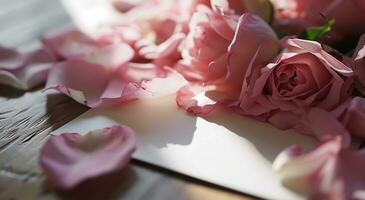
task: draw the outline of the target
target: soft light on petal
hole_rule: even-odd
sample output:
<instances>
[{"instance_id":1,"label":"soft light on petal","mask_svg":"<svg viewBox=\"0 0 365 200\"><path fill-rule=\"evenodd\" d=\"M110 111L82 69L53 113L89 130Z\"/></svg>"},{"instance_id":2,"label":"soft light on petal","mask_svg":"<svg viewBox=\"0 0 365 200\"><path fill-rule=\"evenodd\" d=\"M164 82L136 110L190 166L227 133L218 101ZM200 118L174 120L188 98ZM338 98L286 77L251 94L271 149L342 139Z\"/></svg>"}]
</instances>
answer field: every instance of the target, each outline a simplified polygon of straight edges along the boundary
<instances>
[{"instance_id":1,"label":"soft light on petal","mask_svg":"<svg viewBox=\"0 0 365 200\"><path fill-rule=\"evenodd\" d=\"M309 152L303 152L299 146L293 146L281 152L274 162L273 167L280 177L284 185L309 196L309 199L318 200L326 199L327 200L339 200L362 199L364 198L365 182L365 175L364 171L365 163L365 150L355 150L343 148L342 142L340 137L333 137L321 142L321 144Z\"/></svg>"},{"instance_id":2,"label":"soft light on petal","mask_svg":"<svg viewBox=\"0 0 365 200\"><path fill-rule=\"evenodd\" d=\"M209 113L216 107L218 102L216 99L209 97L209 93L210 91L214 91L214 86L208 86L206 87L198 85L187 85L183 87L176 93L176 102L178 106L184 109L189 113L196 115L201 116L207 115Z\"/></svg>"},{"instance_id":3,"label":"soft light on petal","mask_svg":"<svg viewBox=\"0 0 365 200\"><path fill-rule=\"evenodd\" d=\"M135 151L136 145L136 139L133 130L123 125L114 126L92 131L83 136L77 133L66 133L56 136L51 136L44 145L40 153L39 162L42 169L46 176L53 184L61 189L71 189L78 185L85 180L93 178L122 169L127 165L131 158L131 154Z\"/></svg>"}]
</instances>

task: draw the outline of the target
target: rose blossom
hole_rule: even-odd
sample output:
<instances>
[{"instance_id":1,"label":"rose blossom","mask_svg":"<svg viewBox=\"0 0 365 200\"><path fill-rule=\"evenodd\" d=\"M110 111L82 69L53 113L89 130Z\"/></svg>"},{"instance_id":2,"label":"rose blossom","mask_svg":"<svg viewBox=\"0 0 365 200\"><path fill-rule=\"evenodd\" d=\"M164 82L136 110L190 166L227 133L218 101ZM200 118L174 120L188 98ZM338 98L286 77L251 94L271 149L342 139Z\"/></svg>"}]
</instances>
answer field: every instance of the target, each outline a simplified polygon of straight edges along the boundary
<instances>
[{"instance_id":1,"label":"rose blossom","mask_svg":"<svg viewBox=\"0 0 365 200\"><path fill-rule=\"evenodd\" d=\"M285 129L294 127L299 117L307 110L312 107L317 107L326 110L331 110L343 102L348 98L351 84L353 71L348 67L322 49L319 43L300 39L288 39L284 45L285 48L274 63L271 63L262 68L256 68L248 78L249 80L248 89L242 96L238 103L239 110L242 114L249 115L268 121L278 128Z\"/></svg>"},{"instance_id":2,"label":"rose blossom","mask_svg":"<svg viewBox=\"0 0 365 200\"><path fill-rule=\"evenodd\" d=\"M230 16L225 16L221 13L214 11L207 7L201 6L195 14L192 17L189 27L190 31L183 45L182 55L183 59L176 68L190 81L206 81L212 77L208 77L208 73L214 73L214 65L226 65L228 56L227 49L234 35L234 29L237 23L238 16L234 15Z\"/></svg>"},{"instance_id":3,"label":"rose blossom","mask_svg":"<svg viewBox=\"0 0 365 200\"><path fill-rule=\"evenodd\" d=\"M224 14L218 10L212 10L203 8L194 14L191 26L196 28L190 31L183 47L183 59L176 68L185 75L187 79L201 84L203 88L197 89L196 85L185 87L177 93L177 101L178 105L186 110L195 114L203 115L211 111L215 104L223 101L227 103L236 99L240 96L240 92L245 90L247 85L245 77L249 74L253 65L257 66L264 65L269 62L277 54L278 48L278 41L276 35L267 23L257 15L250 13L246 13L241 16ZM204 99L203 103L197 98ZM203 108L207 105L207 109Z\"/></svg>"},{"instance_id":4,"label":"rose blossom","mask_svg":"<svg viewBox=\"0 0 365 200\"><path fill-rule=\"evenodd\" d=\"M257 58L258 62L268 62L276 53L278 48L276 35L270 27L261 18L254 14L250 13L246 13L240 17L237 15L227 15L217 10L212 10L207 7L201 7L193 16L190 25L190 31L184 43L182 53L183 59L178 67L183 74L190 80L197 80L205 82L210 82L216 79L227 79L229 82L241 84L244 75L249 66L251 61L262 45L260 52Z\"/></svg>"},{"instance_id":5,"label":"rose blossom","mask_svg":"<svg viewBox=\"0 0 365 200\"><path fill-rule=\"evenodd\" d=\"M315 26L320 26L325 23L325 19L323 19L322 15L326 17L326 19L335 19L335 24L332 30L326 38L326 41L333 42L340 41L348 37L358 36L365 31L365 16L363 13L365 10L365 5L362 0L305 0L307 1L299 0L272 0L276 13L274 25L285 32L297 34L302 32L306 27Z\"/></svg>"}]
</instances>

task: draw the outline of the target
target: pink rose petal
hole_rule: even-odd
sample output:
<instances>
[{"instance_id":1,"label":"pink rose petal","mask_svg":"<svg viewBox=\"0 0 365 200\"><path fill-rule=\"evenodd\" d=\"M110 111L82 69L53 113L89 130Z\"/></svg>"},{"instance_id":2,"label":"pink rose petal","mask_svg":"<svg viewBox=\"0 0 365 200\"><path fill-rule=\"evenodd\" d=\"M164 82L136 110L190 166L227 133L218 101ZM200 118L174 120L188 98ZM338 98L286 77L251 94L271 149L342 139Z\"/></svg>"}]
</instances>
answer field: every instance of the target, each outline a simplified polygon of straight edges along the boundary
<instances>
[{"instance_id":1,"label":"pink rose petal","mask_svg":"<svg viewBox=\"0 0 365 200\"><path fill-rule=\"evenodd\" d=\"M94 107L113 104L133 98L134 91L138 90L139 87L137 83L130 82L123 79L120 70L115 70L103 65L88 62L81 60L71 60L59 64L51 71L45 89L55 89L69 96L79 103L84 104L90 107Z\"/></svg>"},{"instance_id":2,"label":"pink rose petal","mask_svg":"<svg viewBox=\"0 0 365 200\"><path fill-rule=\"evenodd\" d=\"M350 133L337 117L331 113L325 110L318 108L311 108L307 113L303 115L302 119L300 119L300 122L294 127L299 131L303 133L308 134L315 136L318 140L322 141L333 137L340 136L342 140L344 146L349 146L351 141Z\"/></svg>"},{"instance_id":3,"label":"pink rose petal","mask_svg":"<svg viewBox=\"0 0 365 200\"><path fill-rule=\"evenodd\" d=\"M259 55L256 56L256 65L261 65L266 64L275 57L279 47L278 44L277 36L268 24L259 17L253 14L247 13L241 16L237 26L235 35L230 45L228 50L229 56L227 77L226 78L228 82L236 84L241 84L244 78L248 68L259 47L263 46L262 50Z\"/></svg>"},{"instance_id":4,"label":"pink rose petal","mask_svg":"<svg viewBox=\"0 0 365 200\"><path fill-rule=\"evenodd\" d=\"M352 135L365 139L365 99L361 97L354 97L349 103L347 107L347 109L344 113L344 116L342 122L347 128Z\"/></svg>"},{"instance_id":5,"label":"pink rose petal","mask_svg":"<svg viewBox=\"0 0 365 200\"><path fill-rule=\"evenodd\" d=\"M216 90L215 86L206 86L194 85L190 84L181 88L176 94L176 101L177 105L185 110L189 113L200 116L204 116L208 114L216 108L220 104L224 102L228 98L223 94Z\"/></svg>"},{"instance_id":6,"label":"pink rose petal","mask_svg":"<svg viewBox=\"0 0 365 200\"><path fill-rule=\"evenodd\" d=\"M298 48L298 53L301 51L308 52L312 53L314 55L322 61L327 68L327 66L344 76L352 76L353 74L353 70L332 56L328 53L321 47L320 43L313 41L298 39L289 39L288 42L289 48L292 47Z\"/></svg>"},{"instance_id":7,"label":"pink rose petal","mask_svg":"<svg viewBox=\"0 0 365 200\"><path fill-rule=\"evenodd\" d=\"M293 146L281 152L274 162L273 167L281 178L284 185L302 193L306 193L309 197L309 199L318 200L326 199L327 200L338 200L363 199L364 195L363 192L365 188L365 175L364 171L365 163L365 151L363 150L358 151L347 149L343 149L343 143L339 137L335 137L324 141L318 146L309 152L304 153L299 146Z\"/></svg>"},{"instance_id":8,"label":"pink rose petal","mask_svg":"<svg viewBox=\"0 0 365 200\"><path fill-rule=\"evenodd\" d=\"M136 145L136 139L133 130L123 125L118 125L98 130L92 131L83 136L77 133L66 133L56 136L51 136L44 145L40 153L39 162L43 171L49 180L58 187L62 189L71 189L88 179L95 178L99 176L119 170L125 167L131 159L131 154L135 151Z\"/></svg>"},{"instance_id":9,"label":"pink rose petal","mask_svg":"<svg viewBox=\"0 0 365 200\"><path fill-rule=\"evenodd\" d=\"M42 41L45 47L49 48L51 50L58 56L62 58L73 58L86 55L98 48L113 43L105 37L99 40L95 40L77 30L77 29L70 27L66 27L66 28L55 30L48 33L43 36Z\"/></svg>"},{"instance_id":10,"label":"pink rose petal","mask_svg":"<svg viewBox=\"0 0 365 200\"><path fill-rule=\"evenodd\" d=\"M12 49L0 48L0 83L12 86L16 88L25 90L30 89L43 83L46 81L49 71L54 65L56 58L50 52L45 49L37 49L27 53L21 53Z\"/></svg>"}]
</instances>

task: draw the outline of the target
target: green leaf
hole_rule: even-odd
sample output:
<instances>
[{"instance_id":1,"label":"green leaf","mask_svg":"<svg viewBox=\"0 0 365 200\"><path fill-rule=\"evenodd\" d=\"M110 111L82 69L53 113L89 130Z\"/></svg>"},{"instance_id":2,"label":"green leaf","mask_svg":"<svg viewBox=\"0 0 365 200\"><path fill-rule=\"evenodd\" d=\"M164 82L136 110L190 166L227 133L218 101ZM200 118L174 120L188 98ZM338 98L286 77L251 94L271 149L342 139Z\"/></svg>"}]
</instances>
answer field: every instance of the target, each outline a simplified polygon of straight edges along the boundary
<instances>
[{"instance_id":1,"label":"green leaf","mask_svg":"<svg viewBox=\"0 0 365 200\"><path fill-rule=\"evenodd\" d=\"M244 0L245 8L246 6L247 11L252 12L258 15L262 18L270 25L274 18L274 7L271 1L272 0Z\"/></svg>"},{"instance_id":2,"label":"green leaf","mask_svg":"<svg viewBox=\"0 0 365 200\"><path fill-rule=\"evenodd\" d=\"M335 20L333 19L329 20L327 20L325 24L323 26L315 27L310 27L306 29L305 30L300 36L300 38L310 40L318 40L326 34L331 31L332 27L335 23Z\"/></svg>"}]
</instances>

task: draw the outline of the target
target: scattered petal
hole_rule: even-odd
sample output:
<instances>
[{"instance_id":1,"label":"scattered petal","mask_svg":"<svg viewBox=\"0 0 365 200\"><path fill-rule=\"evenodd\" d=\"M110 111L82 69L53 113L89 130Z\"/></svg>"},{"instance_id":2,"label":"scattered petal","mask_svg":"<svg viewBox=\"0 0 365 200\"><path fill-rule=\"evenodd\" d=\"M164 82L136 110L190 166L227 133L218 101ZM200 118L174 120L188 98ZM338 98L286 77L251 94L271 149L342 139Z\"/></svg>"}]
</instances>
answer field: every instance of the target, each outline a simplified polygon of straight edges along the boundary
<instances>
[{"instance_id":1,"label":"scattered petal","mask_svg":"<svg viewBox=\"0 0 365 200\"><path fill-rule=\"evenodd\" d=\"M61 189L71 189L78 185L85 180L93 178L122 169L127 165L131 158L132 153L135 151L136 145L136 139L133 130L123 125L114 126L92 131L83 136L77 133L66 133L56 136L51 136L47 141L41 150L39 160L40 165L47 178L54 184Z\"/></svg>"},{"instance_id":2,"label":"scattered petal","mask_svg":"<svg viewBox=\"0 0 365 200\"><path fill-rule=\"evenodd\" d=\"M103 38L99 40L95 40L89 37L78 30L74 28L70 27L66 27L61 29L55 30L48 33L43 36L42 41L45 47L49 48L53 53L62 58L73 58L83 56L92 52L96 49L111 43L112 42Z\"/></svg>"},{"instance_id":3,"label":"scattered petal","mask_svg":"<svg viewBox=\"0 0 365 200\"><path fill-rule=\"evenodd\" d=\"M358 151L349 149L344 149L342 145L343 143L340 137L334 137L324 141L318 146L312 150L306 153L303 153L301 148L297 146L290 147L279 154L279 155L274 162L273 167L280 177L284 185L303 193L304 193L311 197L308 199L319 200L323 199L332 200L338 200L363 199L364 197L363 191L365 190L365 174L363 169L365 166L365 151L363 150Z\"/></svg>"},{"instance_id":4,"label":"scattered petal","mask_svg":"<svg viewBox=\"0 0 365 200\"><path fill-rule=\"evenodd\" d=\"M70 60L59 64L55 67L54 67L50 73L45 89L55 89L69 96L79 103L84 104L90 107L95 107L108 105L117 103L132 99L133 97L134 91L137 91L139 87L137 83L133 83L129 81L124 80L118 70L94 63L90 63L82 60Z\"/></svg>"},{"instance_id":5,"label":"scattered petal","mask_svg":"<svg viewBox=\"0 0 365 200\"><path fill-rule=\"evenodd\" d=\"M206 87L198 85L186 85L176 92L176 101L177 105L185 110L189 113L196 115L201 116L207 115L209 113L216 107L218 102L215 98L217 96L210 96L210 92L214 92L216 87L212 86L208 86Z\"/></svg>"},{"instance_id":6,"label":"scattered petal","mask_svg":"<svg viewBox=\"0 0 365 200\"><path fill-rule=\"evenodd\" d=\"M50 69L55 65L56 59L50 52L45 49L37 49L27 53L21 53L12 49L0 48L0 84L4 84L9 85L16 88L24 90L30 89L43 83L46 81Z\"/></svg>"}]
</instances>

